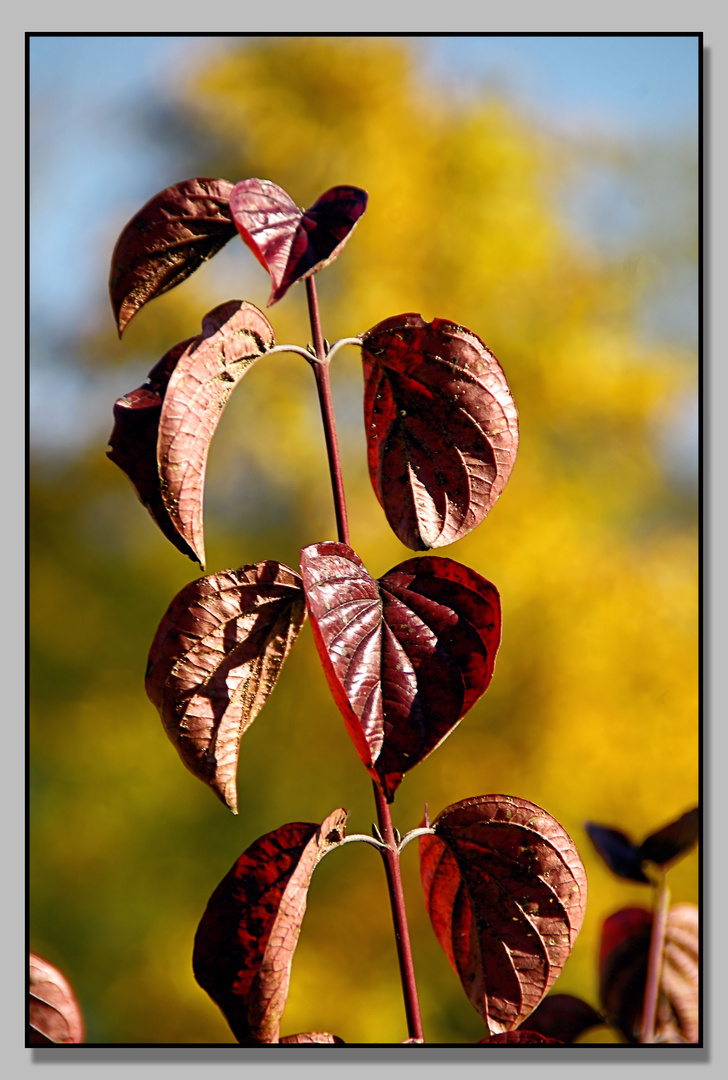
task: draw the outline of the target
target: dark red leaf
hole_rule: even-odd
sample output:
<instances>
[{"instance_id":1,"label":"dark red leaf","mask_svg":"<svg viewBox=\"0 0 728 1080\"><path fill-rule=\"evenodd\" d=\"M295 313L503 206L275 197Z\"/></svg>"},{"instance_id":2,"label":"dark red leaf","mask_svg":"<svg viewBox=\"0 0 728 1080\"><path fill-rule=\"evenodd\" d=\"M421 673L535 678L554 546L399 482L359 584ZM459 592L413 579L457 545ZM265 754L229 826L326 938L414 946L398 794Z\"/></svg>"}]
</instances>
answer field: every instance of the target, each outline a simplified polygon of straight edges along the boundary
<instances>
[{"instance_id":1,"label":"dark red leaf","mask_svg":"<svg viewBox=\"0 0 728 1080\"><path fill-rule=\"evenodd\" d=\"M622 909L607 918L603 926L600 950L600 1002L611 1024L619 1030L630 1043L639 1043L641 1029L653 917L651 912L645 908L631 907ZM672 907L668 915L655 1027L655 1040L661 1043L696 1043L699 1037L699 910L694 904L680 904Z\"/></svg>"},{"instance_id":2,"label":"dark red leaf","mask_svg":"<svg viewBox=\"0 0 728 1080\"><path fill-rule=\"evenodd\" d=\"M210 178L195 178L171 186L153 197L123 229L113 253L109 286L112 306L120 336L132 318L147 302L169 290L186 279L203 263L219 251L237 233L228 203L234 185L227 180Z\"/></svg>"},{"instance_id":3,"label":"dark red leaf","mask_svg":"<svg viewBox=\"0 0 728 1080\"><path fill-rule=\"evenodd\" d=\"M219 1006L239 1042L278 1043L280 1024L287 996L292 961L306 907L308 889L315 867L323 855L343 839L347 813L339 808L319 826L314 823L290 823L258 839L240 857L212 895L196 933L193 957L193 972L198 983Z\"/></svg>"},{"instance_id":4,"label":"dark red leaf","mask_svg":"<svg viewBox=\"0 0 728 1080\"><path fill-rule=\"evenodd\" d=\"M312 1044L328 1044L345 1045L344 1041L338 1037L325 1032L306 1032L294 1035L282 1037L279 1041L282 1044L293 1044L297 1045Z\"/></svg>"},{"instance_id":5,"label":"dark red leaf","mask_svg":"<svg viewBox=\"0 0 728 1080\"><path fill-rule=\"evenodd\" d=\"M557 993L546 996L524 1023L524 1027L530 1032L537 1032L546 1037L556 1039L565 1044L573 1044L580 1035L591 1028L604 1025L606 1021L602 1015L586 1002L574 995Z\"/></svg>"},{"instance_id":6,"label":"dark red leaf","mask_svg":"<svg viewBox=\"0 0 728 1080\"><path fill-rule=\"evenodd\" d=\"M404 561L377 581L370 576L354 551L345 544L326 542L309 546L301 554L301 572L316 643L331 689L360 757L390 802L405 772L424 759L450 733L490 683L500 638L500 601L496 588L480 575L453 560L431 556Z\"/></svg>"},{"instance_id":7,"label":"dark red leaf","mask_svg":"<svg viewBox=\"0 0 728 1080\"><path fill-rule=\"evenodd\" d=\"M641 868L642 861L639 849L624 832L609 827L587 822L584 827L597 852L612 872L625 879L649 884L649 879Z\"/></svg>"},{"instance_id":8,"label":"dark red leaf","mask_svg":"<svg viewBox=\"0 0 728 1080\"><path fill-rule=\"evenodd\" d=\"M361 337L365 384L364 409L370 479L392 529L403 543L415 550L444 546L458 540L482 522L499 497L512 470L518 446L518 415L503 371L494 355L472 331L442 318L427 324L419 314L393 316L372 328Z\"/></svg>"},{"instance_id":9,"label":"dark red leaf","mask_svg":"<svg viewBox=\"0 0 728 1080\"><path fill-rule=\"evenodd\" d=\"M644 840L639 850L640 858L663 866L686 853L697 843L700 825L700 811L696 807L661 829L653 833Z\"/></svg>"},{"instance_id":10,"label":"dark red leaf","mask_svg":"<svg viewBox=\"0 0 728 1080\"><path fill-rule=\"evenodd\" d=\"M541 1046L545 1045L562 1046L567 1044L552 1038L546 1037L534 1031L520 1029L513 1031L503 1032L481 1041L479 1045L537 1045Z\"/></svg>"},{"instance_id":11,"label":"dark red leaf","mask_svg":"<svg viewBox=\"0 0 728 1080\"><path fill-rule=\"evenodd\" d=\"M61 1044L78 1044L84 1041L84 1025L81 1010L71 987L64 975L54 966L39 956L31 952L29 958L29 1015L27 1039L27 1046Z\"/></svg>"},{"instance_id":12,"label":"dark red leaf","mask_svg":"<svg viewBox=\"0 0 728 1080\"><path fill-rule=\"evenodd\" d=\"M236 776L240 739L261 710L276 683L282 665L305 619L305 601L300 577L279 562L269 561L207 576L190 583L175 597L161 622L151 646L146 675L146 691L160 713L166 731L189 771L209 785L232 812L237 813Z\"/></svg>"},{"instance_id":13,"label":"dark red leaf","mask_svg":"<svg viewBox=\"0 0 728 1080\"><path fill-rule=\"evenodd\" d=\"M516 1029L537 1006L563 969L582 924L586 902L586 877L574 843L556 820L532 802L502 795L491 795L469 799L446 808L433 823L435 835L424 835L420 841L421 870L426 905L437 937L472 1004L482 1016L491 1035Z\"/></svg>"},{"instance_id":14,"label":"dark red leaf","mask_svg":"<svg viewBox=\"0 0 728 1080\"><path fill-rule=\"evenodd\" d=\"M179 358L196 339L190 338L171 349L149 374L147 383L117 400L114 406L114 428L110 437L107 455L131 479L139 498L168 540L181 552L196 562L196 555L178 531L169 515L162 496L157 458L157 445L162 404L170 377Z\"/></svg>"},{"instance_id":15,"label":"dark red leaf","mask_svg":"<svg viewBox=\"0 0 728 1080\"><path fill-rule=\"evenodd\" d=\"M292 284L311 276L336 258L347 241L355 224L366 208L368 194L359 188L348 186L337 186L328 190L306 211L299 209L285 191L270 181L253 178L236 183L230 197L230 208L241 237L270 275L273 288L268 302L269 306L281 299Z\"/></svg>"}]
</instances>

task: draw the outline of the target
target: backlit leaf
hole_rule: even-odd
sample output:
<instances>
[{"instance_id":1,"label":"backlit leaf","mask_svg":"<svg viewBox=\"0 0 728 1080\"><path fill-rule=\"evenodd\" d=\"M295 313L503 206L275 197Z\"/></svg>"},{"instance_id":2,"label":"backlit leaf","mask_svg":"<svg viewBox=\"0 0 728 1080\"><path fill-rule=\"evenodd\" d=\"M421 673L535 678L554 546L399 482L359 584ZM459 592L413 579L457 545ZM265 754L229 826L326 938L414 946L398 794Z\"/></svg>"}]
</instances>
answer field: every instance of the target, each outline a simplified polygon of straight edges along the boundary
<instances>
[{"instance_id":1,"label":"backlit leaf","mask_svg":"<svg viewBox=\"0 0 728 1080\"><path fill-rule=\"evenodd\" d=\"M558 977L572 949L583 920L586 902L586 877L574 843L556 819L531 802L500 794L469 799L446 808L433 823L435 834L420 838L421 871L426 905L436 935L473 1006L483 1018L491 1035L516 1029L537 1006Z\"/></svg>"},{"instance_id":2,"label":"backlit leaf","mask_svg":"<svg viewBox=\"0 0 728 1080\"><path fill-rule=\"evenodd\" d=\"M111 301L120 336L132 318L147 302L169 290L189 277L201 264L219 251L237 233L228 203L234 185L227 180L211 178L194 178L171 186L153 197L124 228L113 252L109 285Z\"/></svg>"},{"instance_id":3,"label":"backlit leaf","mask_svg":"<svg viewBox=\"0 0 728 1080\"><path fill-rule=\"evenodd\" d=\"M211 787L233 813L237 812L236 776L240 738L260 712L276 682L283 663L305 619L305 600L299 576L275 560L203 577L189 584L175 597L160 624L150 650L146 676L146 692L159 711L166 731L188 769Z\"/></svg>"},{"instance_id":4,"label":"backlit leaf","mask_svg":"<svg viewBox=\"0 0 728 1080\"><path fill-rule=\"evenodd\" d=\"M27 1046L82 1043L84 1039L84 1025L81 1010L69 982L57 968L39 956L31 952L29 958L29 1010Z\"/></svg>"},{"instance_id":5,"label":"backlit leaf","mask_svg":"<svg viewBox=\"0 0 728 1080\"><path fill-rule=\"evenodd\" d=\"M333 694L361 760L391 802L404 773L428 756L450 732L490 684L500 637L500 601L496 588L476 572L452 560L433 556L407 560L377 580L371 577L354 551L342 543L326 542L309 546L301 554L301 572L316 644Z\"/></svg>"},{"instance_id":6,"label":"backlit leaf","mask_svg":"<svg viewBox=\"0 0 728 1080\"><path fill-rule=\"evenodd\" d=\"M279 1039L280 1044L293 1044L297 1045L314 1044L327 1044L344 1045L344 1041L338 1037L326 1032L305 1032L290 1036L285 1036Z\"/></svg>"},{"instance_id":7,"label":"backlit leaf","mask_svg":"<svg viewBox=\"0 0 728 1080\"><path fill-rule=\"evenodd\" d=\"M481 523L499 497L512 470L518 446L518 415L503 370L494 355L472 331L442 318L427 324L419 314L394 315L366 332L361 339L365 384L364 410L370 479L391 527L402 542L414 550L445 546L459 539Z\"/></svg>"},{"instance_id":8,"label":"backlit leaf","mask_svg":"<svg viewBox=\"0 0 728 1080\"><path fill-rule=\"evenodd\" d=\"M193 552L200 565L204 567L203 504L206 463L210 444L223 410L235 386L253 364L274 342L273 330L262 312L252 304L234 300L218 306L203 318L201 334L191 342L178 358L164 395L159 423L157 454L162 499L175 529Z\"/></svg>"},{"instance_id":9,"label":"backlit leaf","mask_svg":"<svg viewBox=\"0 0 728 1080\"><path fill-rule=\"evenodd\" d=\"M355 224L366 208L368 194L360 188L342 185L329 189L306 211L299 209L283 189L267 180L253 178L236 183L230 197L230 207L234 220L243 240L270 275L273 288L268 301L269 306L281 299L293 283L309 277L335 259L347 241Z\"/></svg>"},{"instance_id":10,"label":"backlit leaf","mask_svg":"<svg viewBox=\"0 0 728 1080\"><path fill-rule=\"evenodd\" d=\"M629 907L620 910L607 918L603 926L599 960L600 1002L611 1023L632 1043L639 1043L640 1038L653 918L652 912L645 908ZM655 1041L661 1043L696 1043L699 1038L699 910L695 905L686 903L672 906L668 913L655 1025Z\"/></svg>"},{"instance_id":11,"label":"backlit leaf","mask_svg":"<svg viewBox=\"0 0 728 1080\"><path fill-rule=\"evenodd\" d=\"M243 853L211 896L195 936L193 969L196 980L220 1008L239 1042L278 1043L280 1024L287 996L292 962L305 910L311 877L320 858L343 839L347 814L338 808L319 826L314 823L291 823L261 837ZM331 1036L310 1041L336 1041ZM289 1041L299 1041L306 1036L292 1036Z\"/></svg>"}]
</instances>

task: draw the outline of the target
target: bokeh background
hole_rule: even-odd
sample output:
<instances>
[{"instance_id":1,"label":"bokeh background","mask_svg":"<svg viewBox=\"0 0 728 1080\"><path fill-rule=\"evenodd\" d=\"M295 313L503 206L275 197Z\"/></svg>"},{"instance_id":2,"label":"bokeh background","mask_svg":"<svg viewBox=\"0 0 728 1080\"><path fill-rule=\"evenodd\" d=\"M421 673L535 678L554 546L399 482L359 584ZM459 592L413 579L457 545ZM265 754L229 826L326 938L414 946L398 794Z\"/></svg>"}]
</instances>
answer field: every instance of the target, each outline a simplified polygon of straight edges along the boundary
<instances>
[{"instance_id":1,"label":"bokeh background","mask_svg":"<svg viewBox=\"0 0 728 1080\"><path fill-rule=\"evenodd\" d=\"M325 334L330 341L364 331L388 315L411 311L452 319L475 331L501 360L520 411L522 444L512 478L485 524L443 553L468 564L498 585L503 602L503 639L491 688L441 748L405 778L392 811L402 833L462 797L498 792L526 797L548 809L574 837L586 865L590 892L585 925L557 987L597 1003L596 962L601 921L622 904L649 903L648 891L614 879L594 855L583 828L588 819L622 828L638 840L698 802L698 40L697 36L217 37L37 35L30 39L31 318L29 923L31 948L62 967L79 993L91 1043L232 1043L228 1025L191 976L192 940L209 895L240 853L258 836L290 820L320 820L338 805L349 809L349 831L368 831L374 814L370 785L331 700L306 626L268 703L242 743L238 779L240 814L235 818L182 766L142 688L149 643L172 596L200 572L165 541L106 452L114 399L139 385L169 346L198 332L202 314L225 299L246 299L264 308L270 288L265 273L237 239L177 289L144 308L118 342L106 290L111 251L124 225L151 195L192 175L272 178L305 207L333 183L366 187L370 204L344 254L317 279ZM205 506L208 573L274 557L296 568L301 547L336 535L314 381L300 357L282 356L252 369L227 407L210 451ZM350 844L317 868L296 959L283 1031L327 1029L352 1042L396 1042L406 1036L383 872L373 848ZM346 347L331 365L354 547L376 577L410 554L389 531L366 474L360 357ZM430 1042L473 1042L483 1028L435 940L423 908L414 843L404 855L405 883L426 1036ZM304 290L298 286L268 313L279 341L309 341ZM696 853L670 874L674 900L698 900Z\"/></svg>"}]
</instances>

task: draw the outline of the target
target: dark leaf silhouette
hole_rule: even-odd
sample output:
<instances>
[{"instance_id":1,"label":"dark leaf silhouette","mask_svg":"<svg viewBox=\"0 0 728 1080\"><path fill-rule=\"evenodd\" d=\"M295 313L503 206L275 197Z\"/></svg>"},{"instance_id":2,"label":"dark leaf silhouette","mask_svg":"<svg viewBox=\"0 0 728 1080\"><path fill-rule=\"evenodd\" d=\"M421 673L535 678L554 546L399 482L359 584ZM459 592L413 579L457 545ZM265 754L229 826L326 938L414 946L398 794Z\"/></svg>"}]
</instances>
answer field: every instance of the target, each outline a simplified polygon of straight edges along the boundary
<instances>
[{"instance_id":1,"label":"dark leaf silhouette","mask_svg":"<svg viewBox=\"0 0 728 1080\"><path fill-rule=\"evenodd\" d=\"M500 600L494 585L456 561L432 556L404 561L378 580L371 577L354 551L342 543L326 542L309 546L301 554L301 572L316 644L333 694L361 760L391 801L404 773L426 757L449 734L491 682L500 635Z\"/></svg>"},{"instance_id":2,"label":"dark leaf silhouette","mask_svg":"<svg viewBox=\"0 0 728 1080\"><path fill-rule=\"evenodd\" d=\"M648 909L629 906L606 918L603 926L600 953L600 1003L610 1022L632 1043L639 1043L641 1030L653 916ZM661 1043L696 1043L699 1037L699 910L694 904L678 904L669 909L660 979L655 1028L655 1040Z\"/></svg>"},{"instance_id":3,"label":"dark leaf silhouette","mask_svg":"<svg viewBox=\"0 0 728 1080\"><path fill-rule=\"evenodd\" d=\"M320 826L314 823L289 823L259 838L243 853L211 896L195 936L193 969L196 980L220 1008L239 1042L278 1043L280 1023L286 1001L292 961L307 903L307 894L313 872L321 857L343 839L347 814L338 808Z\"/></svg>"},{"instance_id":4,"label":"dark leaf silhouette","mask_svg":"<svg viewBox=\"0 0 728 1080\"><path fill-rule=\"evenodd\" d=\"M584 827L597 852L612 872L622 878L648 884L649 880L642 869L642 859L639 849L623 831L589 822Z\"/></svg>"},{"instance_id":5,"label":"dark leaf silhouette","mask_svg":"<svg viewBox=\"0 0 728 1080\"><path fill-rule=\"evenodd\" d=\"M472 331L442 318L427 324L420 315L410 313L388 318L362 335L365 393L364 408L370 478L390 525L402 542L414 550L445 546L461 538L483 521L500 495L511 472L518 447L518 416L504 373L495 357Z\"/></svg>"},{"instance_id":6,"label":"dark leaf silhouette","mask_svg":"<svg viewBox=\"0 0 728 1080\"><path fill-rule=\"evenodd\" d=\"M230 197L230 209L241 237L270 275L273 288L268 301L269 306L281 299L291 285L312 275L335 259L347 241L355 224L366 208L367 192L353 186L337 186L328 190L306 211L299 209L283 189L267 180L253 178L236 183Z\"/></svg>"},{"instance_id":7,"label":"dark leaf silhouette","mask_svg":"<svg viewBox=\"0 0 728 1080\"><path fill-rule=\"evenodd\" d=\"M650 861L662 866L672 861L692 848L697 842L699 834L700 820L699 808L694 808L666 826L648 836L643 842L640 848L640 855L643 860Z\"/></svg>"},{"instance_id":8,"label":"dark leaf silhouette","mask_svg":"<svg viewBox=\"0 0 728 1080\"><path fill-rule=\"evenodd\" d=\"M305 619L305 600L299 576L275 560L203 577L189 584L175 597L160 624L150 650L146 676L146 692L159 711L167 734L190 771L210 786L233 813L237 812L236 776L240 738L260 712L274 686L283 663Z\"/></svg>"},{"instance_id":9,"label":"dark leaf silhouette","mask_svg":"<svg viewBox=\"0 0 728 1080\"><path fill-rule=\"evenodd\" d=\"M190 338L171 349L151 371L145 384L117 400L114 406L114 426L109 442L108 457L123 470L131 480L141 501L168 540L181 552L196 561L196 555L174 525L162 497L157 459L157 447L162 404L169 380L179 358L196 339Z\"/></svg>"},{"instance_id":10,"label":"dark leaf silhouette","mask_svg":"<svg viewBox=\"0 0 728 1080\"><path fill-rule=\"evenodd\" d=\"M421 871L427 909L437 937L473 1006L482 1016L491 1035L513 1030L521 1025L552 986L566 962L582 923L586 902L586 877L573 841L557 821L538 806L526 800L500 795L472 798L450 806L433 822L434 833L420 838Z\"/></svg>"},{"instance_id":11,"label":"dark leaf silhouette","mask_svg":"<svg viewBox=\"0 0 728 1080\"><path fill-rule=\"evenodd\" d=\"M186 279L203 263L219 251L237 233L228 203L234 186L228 180L202 177L180 182L159 193L146 204L123 229L113 253L109 286L112 306L120 337L132 318L147 302L169 290Z\"/></svg>"},{"instance_id":12,"label":"dark leaf silhouette","mask_svg":"<svg viewBox=\"0 0 728 1080\"><path fill-rule=\"evenodd\" d=\"M69 982L57 968L39 956L31 952L29 958L29 1014L27 1038L27 1046L82 1043L84 1038L84 1024L80 1008Z\"/></svg>"},{"instance_id":13,"label":"dark leaf silhouette","mask_svg":"<svg viewBox=\"0 0 728 1080\"><path fill-rule=\"evenodd\" d=\"M588 1003L573 995L556 993L547 995L523 1024L529 1032L536 1032L565 1044L571 1044L586 1031L597 1026L602 1026L606 1022L603 1016Z\"/></svg>"},{"instance_id":14,"label":"dark leaf silhouette","mask_svg":"<svg viewBox=\"0 0 728 1080\"><path fill-rule=\"evenodd\" d=\"M535 1031L519 1029L514 1031L509 1031L497 1034L487 1039L482 1040L478 1045L537 1045L542 1046L547 1045L560 1046L567 1045L562 1041L547 1037Z\"/></svg>"}]
</instances>

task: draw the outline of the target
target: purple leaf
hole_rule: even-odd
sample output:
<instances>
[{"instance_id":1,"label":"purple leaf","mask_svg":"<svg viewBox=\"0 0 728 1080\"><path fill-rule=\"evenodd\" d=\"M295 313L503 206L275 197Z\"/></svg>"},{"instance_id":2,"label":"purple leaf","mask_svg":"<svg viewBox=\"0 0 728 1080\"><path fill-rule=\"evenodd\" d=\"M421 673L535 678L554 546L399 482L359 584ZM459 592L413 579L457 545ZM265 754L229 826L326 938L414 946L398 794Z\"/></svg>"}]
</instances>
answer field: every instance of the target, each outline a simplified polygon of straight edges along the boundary
<instances>
[{"instance_id":1,"label":"purple leaf","mask_svg":"<svg viewBox=\"0 0 728 1080\"><path fill-rule=\"evenodd\" d=\"M415 550L445 546L463 537L484 519L499 497L512 470L518 446L518 416L506 379L496 358L473 332L441 318L427 324L418 314L405 314L384 320L361 337L365 384L364 408L370 479L392 529L403 543Z\"/></svg>"},{"instance_id":2,"label":"purple leaf","mask_svg":"<svg viewBox=\"0 0 728 1080\"><path fill-rule=\"evenodd\" d=\"M642 861L639 849L623 831L587 821L585 829L597 852L612 872L623 879L649 884L649 879L644 873L641 866Z\"/></svg>"},{"instance_id":3,"label":"purple leaf","mask_svg":"<svg viewBox=\"0 0 728 1080\"><path fill-rule=\"evenodd\" d=\"M368 194L359 188L348 186L336 186L327 191L306 211L299 209L285 191L270 181L253 178L235 184L230 199L230 208L241 237L270 275L273 287L267 306L281 300L291 285L312 275L335 259L347 241L355 224L366 208Z\"/></svg>"}]
</instances>

